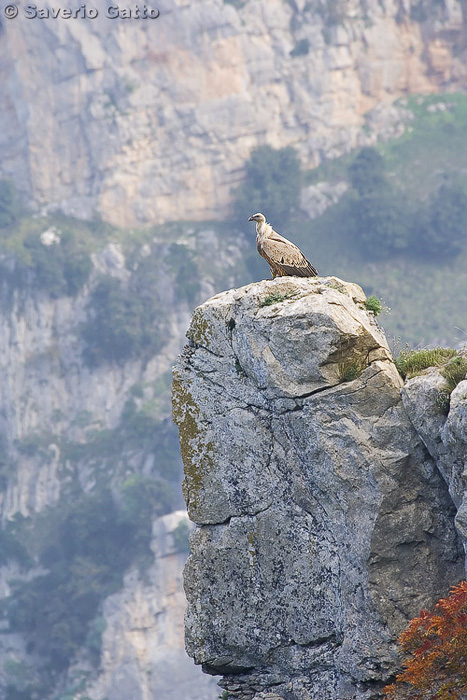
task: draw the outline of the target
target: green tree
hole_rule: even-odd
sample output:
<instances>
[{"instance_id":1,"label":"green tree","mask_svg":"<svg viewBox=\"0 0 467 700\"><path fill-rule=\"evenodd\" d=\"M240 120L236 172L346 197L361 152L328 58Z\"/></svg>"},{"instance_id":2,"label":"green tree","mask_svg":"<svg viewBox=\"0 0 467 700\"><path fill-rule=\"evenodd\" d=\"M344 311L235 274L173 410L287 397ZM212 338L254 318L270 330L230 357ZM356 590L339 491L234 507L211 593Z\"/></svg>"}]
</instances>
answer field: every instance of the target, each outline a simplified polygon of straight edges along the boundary
<instances>
[{"instance_id":1,"label":"green tree","mask_svg":"<svg viewBox=\"0 0 467 700\"><path fill-rule=\"evenodd\" d=\"M411 213L408 204L401 194L398 200L393 190L382 186L361 197L355 197L350 200L349 207L349 222L355 239L368 258L374 259L406 250L410 244L412 232Z\"/></svg>"},{"instance_id":2,"label":"green tree","mask_svg":"<svg viewBox=\"0 0 467 700\"><path fill-rule=\"evenodd\" d=\"M122 362L134 354L144 351L157 351L162 340L157 321L157 310L147 291L143 297L131 288L125 289L120 281L110 277L103 277L92 293L87 307L88 319L82 326L82 337L86 344L84 356L87 363L92 366L104 361Z\"/></svg>"},{"instance_id":3,"label":"green tree","mask_svg":"<svg viewBox=\"0 0 467 700\"><path fill-rule=\"evenodd\" d=\"M136 553L143 554L149 547L152 531L152 521L154 517L159 516L170 511L172 495L166 482L158 479L151 479L142 475L134 474L126 480L122 486L121 493L122 497L119 512L119 524L131 533L131 540Z\"/></svg>"},{"instance_id":4,"label":"green tree","mask_svg":"<svg viewBox=\"0 0 467 700\"><path fill-rule=\"evenodd\" d=\"M440 188L437 194L431 202L425 212L421 212L418 218L417 236L414 245L415 250L423 254L445 258L453 257L459 254L465 244L467 237L467 193L464 187L458 183L445 183Z\"/></svg>"},{"instance_id":5,"label":"green tree","mask_svg":"<svg viewBox=\"0 0 467 700\"><path fill-rule=\"evenodd\" d=\"M368 258L376 258L406 250L410 246L413 233L413 226L411 209L403 193L396 188L389 182L385 173L385 165L382 156L373 148L365 147L359 153L349 168L348 174L353 191L349 200L348 221L352 235Z\"/></svg>"},{"instance_id":6,"label":"green tree","mask_svg":"<svg viewBox=\"0 0 467 700\"><path fill-rule=\"evenodd\" d=\"M102 276L91 294L87 308L87 320L81 327L81 335L85 343L84 358L88 366L95 366L102 362L122 362L135 355L146 358L159 351L164 341L164 330L168 319L159 298L160 272L160 262L154 254L145 258L136 265L128 282L124 284L119 280L108 276Z\"/></svg>"},{"instance_id":7,"label":"green tree","mask_svg":"<svg viewBox=\"0 0 467 700\"><path fill-rule=\"evenodd\" d=\"M63 256L63 274L66 292L71 296L75 296L87 281L92 270L92 264L90 256L86 251L78 247L75 236L71 231L64 231L61 240L60 245Z\"/></svg>"},{"instance_id":8,"label":"green tree","mask_svg":"<svg viewBox=\"0 0 467 700\"><path fill-rule=\"evenodd\" d=\"M168 263L174 275L174 288L178 299L188 301L193 306L200 289L200 282L201 274L198 268L195 254L187 245L178 243L172 243L169 248Z\"/></svg>"},{"instance_id":9,"label":"green tree","mask_svg":"<svg viewBox=\"0 0 467 700\"><path fill-rule=\"evenodd\" d=\"M349 179L352 187L362 197L367 196L370 192L379 191L383 188L387 187L384 159L377 150L371 147L364 147L357 155L348 170Z\"/></svg>"},{"instance_id":10,"label":"green tree","mask_svg":"<svg viewBox=\"0 0 467 700\"><path fill-rule=\"evenodd\" d=\"M269 146L261 146L256 148L251 152L250 159L246 164L246 174L245 179L235 192L234 209L237 220L243 224L248 216L258 211L262 211L268 219L276 226L283 226L289 219L294 210L298 209L299 205L302 182L302 172L300 162L296 151L291 147L276 149Z\"/></svg>"},{"instance_id":11,"label":"green tree","mask_svg":"<svg viewBox=\"0 0 467 700\"><path fill-rule=\"evenodd\" d=\"M33 273L33 285L45 290L55 298L64 293L65 285L63 274L63 252L59 244L54 244L46 247L41 241L39 236L35 233L30 233L25 237L23 245L29 254L30 260L29 271Z\"/></svg>"},{"instance_id":12,"label":"green tree","mask_svg":"<svg viewBox=\"0 0 467 700\"><path fill-rule=\"evenodd\" d=\"M130 297L122 286L120 281L110 277L106 277L101 280L92 293L88 308L89 319L83 328L83 337L87 345L85 357L89 365L97 364L104 359L118 362L126 359L136 351L140 343L140 325L139 320L140 306L137 299Z\"/></svg>"},{"instance_id":13,"label":"green tree","mask_svg":"<svg viewBox=\"0 0 467 700\"><path fill-rule=\"evenodd\" d=\"M22 242L22 248L16 258L14 265L15 274L10 277L12 285L19 287L30 286L44 291L56 298L65 294L72 296L76 295L89 277L92 267L90 256L85 250L81 248L72 232L64 231L59 242L51 245L44 245L37 233L28 233Z\"/></svg>"}]
</instances>

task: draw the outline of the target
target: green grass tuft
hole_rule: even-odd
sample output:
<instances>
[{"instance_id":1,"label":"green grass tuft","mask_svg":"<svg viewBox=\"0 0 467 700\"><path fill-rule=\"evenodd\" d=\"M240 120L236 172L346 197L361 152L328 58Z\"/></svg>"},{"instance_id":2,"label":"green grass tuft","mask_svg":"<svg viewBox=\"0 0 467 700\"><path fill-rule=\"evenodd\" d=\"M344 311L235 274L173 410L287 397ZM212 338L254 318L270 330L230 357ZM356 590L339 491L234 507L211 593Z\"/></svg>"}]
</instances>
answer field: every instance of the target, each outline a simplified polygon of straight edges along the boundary
<instances>
[{"instance_id":1,"label":"green grass tuft","mask_svg":"<svg viewBox=\"0 0 467 700\"><path fill-rule=\"evenodd\" d=\"M438 347L433 349L411 350L402 350L398 357L394 359L395 364L400 374L403 379L409 379L419 374L424 370L430 367L440 367L447 363L452 358L458 354L455 349Z\"/></svg>"},{"instance_id":2,"label":"green grass tuft","mask_svg":"<svg viewBox=\"0 0 467 700\"><path fill-rule=\"evenodd\" d=\"M368 363L360 359L351 358L351 359L338 363L338 374L340 382L349 382L357 379L368 365Z\"/></svg>"},{"instance_id":3,"label":"green grass tuft","mask_svg":"<svg viewBox=\"0 0 467 700\"><path fill-rule=\"evenodd\" d=\"M451 358L441 372L446 381L449 394L455 389L458 384L466 378L467 370L467 358L458 354L457 356Z\"/></svg>"},{"instance_id":4,"label":"green grass tuft","mask_svg":"<svg viewBox=\"0 0 467 700\"><path fill-rule=\"evenodd\" d=\"M334 289L339 292L343 294L347 294L347 292L345 288L341 285L338 284L334 282L328 282L330 283L325 283L328 288Z\"/></svg>"},{"instance_id":5,"label":"green grass tuft","mask_svg":"<svg viewBox=\"0 0 467 700\"><path fill-rule=\"evenodd\" d=\"M379 315L383 309L382 302L374 295L370 295L365 302L365 306L367 310L373 312L375 317Z\"/></svg>"},{"instance_id":6,"label":"green grass tuft","mask_svg":"<svg viewBox=\"0 0 467 700\"><path fill-rule=\"evenodd\" d=\"M267 306L282 302L291 297L289 294L283 294L279 292L274 292L266 297L260 304L261 307Z\"/></svg>"}]
</instances>

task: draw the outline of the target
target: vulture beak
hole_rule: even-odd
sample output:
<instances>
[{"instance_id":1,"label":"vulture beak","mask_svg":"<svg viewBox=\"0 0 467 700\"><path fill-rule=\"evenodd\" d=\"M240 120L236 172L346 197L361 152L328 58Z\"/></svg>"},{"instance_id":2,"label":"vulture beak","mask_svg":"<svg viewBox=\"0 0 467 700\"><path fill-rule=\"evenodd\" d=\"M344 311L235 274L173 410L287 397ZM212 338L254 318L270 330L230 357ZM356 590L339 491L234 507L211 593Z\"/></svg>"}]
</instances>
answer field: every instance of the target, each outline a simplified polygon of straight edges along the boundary
<instances>
[{"instance_id":1,"label":"vulture beak","mask_svg":"<svg viewBox=\"0 0 467 700\"><path fill-rule=\"evenodd\" d=\"M253 221L255 220L253 216L250 216L248 220L249 221Z\"/></svg>"}]
</instances>

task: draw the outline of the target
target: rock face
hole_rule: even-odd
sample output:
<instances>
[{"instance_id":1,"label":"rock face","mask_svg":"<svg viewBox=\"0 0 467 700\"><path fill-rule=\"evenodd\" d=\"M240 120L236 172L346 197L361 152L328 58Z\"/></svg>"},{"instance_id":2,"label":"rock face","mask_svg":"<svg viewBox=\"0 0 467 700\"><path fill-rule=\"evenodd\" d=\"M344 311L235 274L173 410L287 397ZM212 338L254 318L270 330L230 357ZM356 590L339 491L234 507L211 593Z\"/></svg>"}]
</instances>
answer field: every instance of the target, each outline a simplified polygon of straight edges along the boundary
<instances>
[{"instance_id":1,"label":"rock face","mask_svg":"<svg viewBox=\"0 0 467 700\"><path fill-rule=\"evenodd\" d=\"M187 551L174 536L182 524L187 533L189 526L186 511L177 511L154 521L151 547L155 557L143 573L136 566L127 572L122 589L105 600L99 623L102 634L101 662L98 671L87 661L84 653L68 671L69 694L77 698L85 697L91 700L177 700L181 697L189 697L195 700L214 700L219 696L215 680L202 674L187 656L184 647L183 621L186 604L182 586L182 573ZM34 672L32 660L40 667L41 658L33 659L26 649L24 635L8 634L3 628L0 640L0 657L3 661L0 671L0 699L9 698L4 692L12 681L7 671L15 664L24 667L31 676ZM1 567L1 594L4 599L10 591L7 581L25 574L11 565ZM45 571L34 571L30 576L43 574Z\"/></svg>"},{"instance_id":2,"label":"rock face","mask_svg":"<svg viewBox=\"0 0 467 700\"><path fill-rule=\"evenodd\" d=\"M407 382L402 393L404 405L412 423L422 439L448 486L449 492L457 510L455 521L457 529L461 535L464 546L467 552L467 385L467 381L461 381L451 394L447 418L439 409L439 394L445 387L445 381L438 369L434 368L420 377L415 377Z\"/></svg>"},{"instance_id":3,"label":"rock face","mask_svg":"<svg viewBox=\"0 0 467 700\"><path fill-rule=\"evenodd\" d=\"M174 271L162 263L156 286L152 291L154 304L166 318L161 321L164 339L161 349L148 359L133 355L121 363L103 362L93 367L84 360L85 347L81 327L92 312L93 291L101 279L119 279L124 286L131 273L135 274L134 262L129 260L136 255L137 264L144 262L148 252L135 246L125 257L120 244L110 243L93 255L93 269L89 281L76 297L63 295L56 298L42 291L12 290L3 279L0 291L0 447L10 451L15 470L6 474L0 490L0 516L3 523L18 514L26 517L56 503L67 480L63 473L63 466L67 459L63 443L85 443L93 431L113 430L118 427L126 404L136 386L144 387L143 397L136 399L147 406L152 400L151 412L162 420L170 421L170 399L163 381L183 343L183 336L190 317L190 300L178 298ZM207 249L218 258L217 270L205 276L197 294L199 299L205 298L220 286L216 276L235 282L234 265L241 256L241 242L225 247L218 236L210 229L195 234L190 229L178 246L194 257L204 255ZM85 489L91 480L88 464L79 478ZM155 239L160 251L165 242ZM52 453L44 456L44 448Z\"/></svg>"},{"instance_id":4,"label":"rock face","mask_svg":"<svg viewBox=\"0 0 467 700\"><path fill-rule=\"evenodd\" d=\"M171 360L180 344L181 331L189 313L186 305L173 314L166 337L167 345L146 364L139 358L131 358L123 364L102 363L98 368L90 368L83 360L83 343L79 332L80 326L85 320L96 273L92 274L90 284L75 298L63 296L55 300L46 294L28 295L15 294L11 306L2 297L0 319L0 372L3 379L0 389L0 405L2 412L0 431L16 461L15 470L0 493L0 510L3 521L13 518L17 512L26 517L58 502L64 479L60 472L64 459L62 446L65 439L84 443L90 430L111 429L118 425L129 392L136 383L150 383L158 379L169 369ZM44 447L52 453L44 458L39 449L22 447L34 440L45 442ZM97 269L108 252L106 248L96 260ZM162 289L165 279L161 279L161 299L166 295ZM174 301L164 298L168 306ZM107 276L112 274L106 267ZM83 474L83 485L87 477Z\"/></svg>"},{"instance_id":5,"label":"rock face","mask_svg":"<svg viewBox=\"0 0 467 700\"><path fill-rule=\"evenodd\" d=\"M231 697L341 700L377 698L397 666L395 638L410 618L439 598L463 576L462 549L454 525L455 508L434 461L410 421L400 397L401 382L383 334L366 308L361 287L333 278L299 280L286 278L258 283L217 295L196 309L188 335L190 341L175 369L173 391L174 418L178 425L185 471L184 489L189 514L198 526L191 538L191 553L185 569L187 651L208 673L223 675L221 683Z\"/></svg>"},{"instance_id":6,"label":"rock face","mask_svg":"<svg viewBox=\"0 0 467 700\"><path fill-rule=\"evenodd\" d=\"M191 297L181 295L174 270L160 258L165 242L151 238L142 247L137 240L132 248L114 241L93 252L91 276L76 296L49 294L45 289L14 287L6 275L0 279L0 511L3 538L14 523L25 523L32 533L51 524L58 511L68 514L82 495L110 488L121 499L121 487L130 476L140 476L166 486L174 496L174 508L182 506L180 491L181 466L170 416L170 366L182 347L184 333L190 317ZM188 696L194 700L214 700L218 694L213 679L206 678L185 654L183 635L184 598L181 581L186 552L177 550L172 539L175 526L187 516L178 512L156 520L146 569L140 572L137 561L124 574L124 587L103 600L90 630L102 634L101 662L90 662L86 643L79 648L69 670L56 675L56 686L46 693L42 688L34 694L42 700L65 692L98 700L169 700ZM165 312L164 341L158 351L145 358L135 354L118 363L105 360L92 367L86 361L82 326L97 309L93 292L102 280L120 281L127 297L135 292L128 289L127 282L148 259L156 241L158 254L158 277L151 294L152 303ZM4 700L15 692L26 696L25 684L35 681L47 660L32 651L28 632L9 629L6 615L2 616L0 642L0 700ZM241 256L239 244L225 246L213 230L186 230L172 239L194 267L207 248L217 256L220 265L203 280L197 293L199 300L219 289L219 277L236 283L235 263ZM7 607L18 581L33 581L49 572L39 561L40 549L32 544L30 564L17 559L18 551L5 548L3 539L0 554L0 601ZM128 432L128 420L143 416L135 437ZM51 229L36 234L40 240L51 240ZM138 411L128 416L128 404ZM46 253L55 244L44 243Z\"/></svg>"},{"instance_id":7,"label":"rock face","mask_svg":"<svg viewBox=\"0 0 467 700\"><path fill-rule=\"evenodd\" d=\"M383 106L410 92L429 93L465 84L465 36L461 0L441 4L432 0L345 1L308 3L301 0L248 0L236 3L222 0L165 0L159 4L163 14L158 19L108 18L102 6L97 18L28 18L22 5L17 19L2 19L0 50L0 96L3 107L0 117L0 177L11 177L26 197L38 207L58 208L71 215L90 219L97 212L107 221L124 226L176 220L214 219L227 213L232 189L242 177L244 165L254 145L267 144L276 147L296 145L306 168L316 166L324 156L336 156L369 139L362 130L366 113L376 108L377 113L368 117L370 140L400 129L399 117ZM51 0L45 0L40 8L53 8Z\"/></svg>"},{"instance_id":8,"label":"rock face","mask_svg":"<svg viewBox=\"0 0 467 700\"><path fill-rule=\"evenodd\" d=\"M108 598L104 604L103 617L105 628L103 636L101 669L97 681L86 688L86 695L92 700L99 700L104 697L113 700L177 700L181 697L194 697L198 700L214 700L217 696L214 680L201 675L185 654L183 641L184 637L183 620L186 604L181 583L181 576L186 553L180 550L173 538L174 531L183 523L188 530L188 519L185 511L176 511L154 522L152 547L155 557L153 565L142 575L136 568L127 573L123 590Z\"/></svg>"}]
</instances>

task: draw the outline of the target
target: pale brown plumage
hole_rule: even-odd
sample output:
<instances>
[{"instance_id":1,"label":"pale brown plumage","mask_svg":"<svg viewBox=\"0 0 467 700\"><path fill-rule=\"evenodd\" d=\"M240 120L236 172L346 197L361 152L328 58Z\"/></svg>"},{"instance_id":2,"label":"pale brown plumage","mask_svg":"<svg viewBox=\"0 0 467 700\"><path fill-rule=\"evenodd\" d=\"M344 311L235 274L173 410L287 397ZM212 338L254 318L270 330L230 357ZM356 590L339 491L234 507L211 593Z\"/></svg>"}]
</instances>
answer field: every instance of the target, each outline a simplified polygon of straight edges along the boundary
<instances>
[{"instance_id":1,"label":"pale brown plumage","mask_svg":"<svg viewBox=\"0 0 467 700\"><path fill-rule=\"evenodd\" d=\"M263 214L257 213L250 217L248 220L256 222L256 230L257 234L256 239L257 249L260 255L266 260L270 267L273 278L277 276L289 276L312 277L319 275L316 268L309 262L297 246L290 241L273 230L271 226L267 223Z\"/></svg>"}]
</instances>

